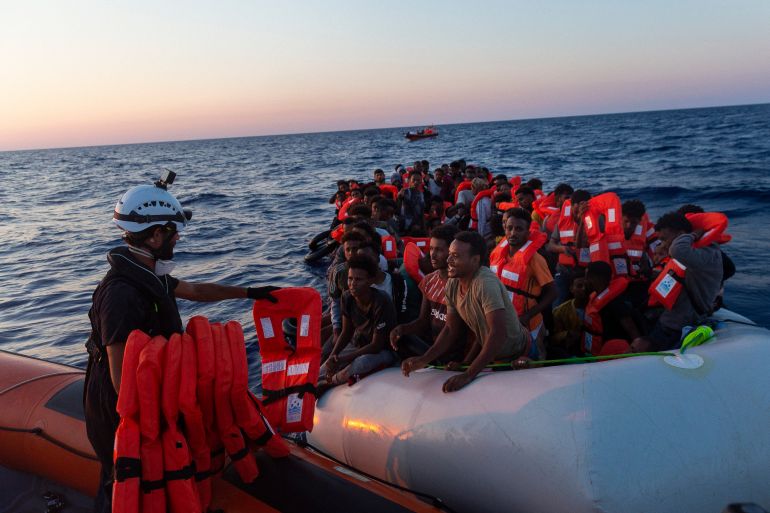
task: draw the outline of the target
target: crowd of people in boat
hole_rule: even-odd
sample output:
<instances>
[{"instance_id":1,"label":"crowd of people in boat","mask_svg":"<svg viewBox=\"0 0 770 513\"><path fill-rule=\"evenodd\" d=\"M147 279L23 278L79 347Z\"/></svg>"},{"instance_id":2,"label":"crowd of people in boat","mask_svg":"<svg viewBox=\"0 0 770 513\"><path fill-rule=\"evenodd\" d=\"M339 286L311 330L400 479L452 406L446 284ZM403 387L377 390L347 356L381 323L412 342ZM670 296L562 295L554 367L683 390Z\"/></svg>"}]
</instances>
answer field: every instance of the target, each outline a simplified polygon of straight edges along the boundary
<instances>
[{"instance_id":1,"label":"crowd of people in boat","mask_svg":"<svg viewBox=\"0 0 770 513\"><path fill-rule=\"evenodd\" d=\"M668 350L677 347L687 326L696 326L720 306L724 281L735 273L735 267L719 246L729 241L726 216L694 205L676 206L652 223L642 201L563 182L547 191L540 179L489 173L489 169L459 160L430 169L429 161L421 160L408 167L397 165L388 180L383 169L375 169L371 183L341 179L329 202L337 206L330 236L338 245L327 272L328 306L323 318L323 356L320 389L355 381L400 361L404 375L432 364L463 372L453 375L443 386L447 393L464 387L492 362L510 362L515 367L525 367L534 360Z\"/></svg>"}]
</instances>

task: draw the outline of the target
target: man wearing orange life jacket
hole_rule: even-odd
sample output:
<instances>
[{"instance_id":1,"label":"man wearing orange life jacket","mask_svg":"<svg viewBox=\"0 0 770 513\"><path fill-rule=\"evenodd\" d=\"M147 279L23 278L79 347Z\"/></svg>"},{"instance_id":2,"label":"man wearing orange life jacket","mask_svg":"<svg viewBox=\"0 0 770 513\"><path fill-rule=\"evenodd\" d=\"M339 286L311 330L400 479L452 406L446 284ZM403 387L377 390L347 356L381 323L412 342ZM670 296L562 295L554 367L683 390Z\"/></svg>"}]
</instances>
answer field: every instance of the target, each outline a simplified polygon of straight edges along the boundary
<instances>
[{"instance_id":1,"label":"man wearing orange life jacket","mask_svg":"<svg viewBox=\"0 0 770 513\"><path fill-rule=\"evenodd\" d=\"M608 340L621 339L629 343L640 335L639 327L634 319L634 312L623 296L628 282L627 278L613 278L613 272L609 264L603 261L589 263L586 270L586 287L589 294L589 300L585 309L581 351L585 354L602 355L602 347Z\"/></svg>"},{"instance_id":2,"label":"man wearing orange life jacket","mask_svg":"<svg viewBox=\"0 0 770 513\"><path fill-rule=\"evenodd\" d=\"M554 304L558 306L569 298L569 290L571 281L574 275L580 274L590 261L589 244L583 225L583 219L589 207L590 193L584 190L575 190L571 196L571 200L564 201L557 226L553 232L547 245L546 250L558 256L558 262L554 279L559 294Z\"/></svg>"},{"instance_id":3,"label":"man wearing orange life jacket","mask_svg":"<svg viewBox=\"0 0 770 513\"><path fill-rule=\"evenodd\" d=\"M571 197L573 189L569 184L563 183L559 183L556 187L550 194L537 200L533 206L539 218L542 219L541 228L549 237L556 228L563 203Z\"/></svg>"},{"instance_id":4,"label":"man wearing orange life jacket","mask_svg":"<svg viewBox=\"0 0 770 513\"><path fill-rule=\"evenodd\" d=\"M609 246L609 252L616 276L624 276L629 278L629 283L625 294L634 307L641 310L645 308L648 296L647 291L651 276L652 263L651 259L655 248L650 246L650 242L657 241L654 228L648 220L644 203L638 200L628 200L622 204L622 215L624 235L624 241L610 241Z\"/></svg>"},{"instance_id":5,"label":"man wearing orange life jacket","mask_svg":"<svg viewBox=\"0 0 770 513\"><path fill-rule=\"evenodd\" d=\"M536 198L534 190L529 187L525 185L518 188L515 194L518 203L520 208L522 208L526 211L531 215L533 214L533 203L535 202Z\"/></svg>"},{"instance_id":6,"label":"man wearing orange life jacket","mask_svg":"<svg viewBox=\"0 0 770 513\"><path fill-rule=\"evenodd\" d=\"M720 245L720 249L723 265L723 270L722 285L719 293L715 301L714 312L723 306L724 282L736 274L736 266L730 257L724 252ZM684 215L691 214L701 214L705 213L704 209L698 205L690 204L685 204L676 211Z\"/></svg>"},{"instance_id":7,"label":"man wearing orange life jacket","mask_svg":"<svg viewBox=\"0 0 770 513\"><path fill-rule=\"evenodd\" d=\"M472 182L472 192L474 196L470 211L471 217L471 229L476 229L485 239L491 236L490 220L492 213L492 204L491 195L493 194L492 190L488 188L488 182L483 178L476 177Z\"/></svg>"},{"instance_id":8,"label":"man wearing orange life jacket","mask_svg":"<svg viewBox=\"0 0 770 513\"><path fill-rule=\"evenodd\" d=\"M447 262L449 247L458 230L454 225L443 225L434 229L431 235L429 252L431 264L434 271L423 278L419 285L422 296L422 301L419 315L414 321L396 326L391 332L390 339L391 346L395 351L401 347L406 346L410 352L423 355L437 339L446 323L446 309L445 290L448 277ZM452 355L446 360L457 360L457 355ZM401 338L407 336L407 341Z\"/></svg>"},{"instance_id":9,"label":"man wearing orange life jacket","mask_svg":"<svg viewBox=\"0 0 770 513\"><path fill-rule=\"evenodd\" d=\"M545 260L537 251L544 244L546 237L540 232L531 232L532 221L529 213L522 208L508 210L505 225L505 237L508 242L507 249L497 261L492 261L490 267L496 273L508 290L521 323L528 329L531 337L530 352L527 356L532 359L541 359L545 357L544 350L545 331L542 312L550 309L557 294L553 279Z\"/></svg>"},{"instance_id":10,"label":"man wearing orange life jacket","mask_svg":"<svg viewBox=\"0 0 770 513\"><path fill-rule=\"evenodd\" d=\"M121 384L123 359L128 335L136 328L152 336L161 335L165 337L184 331L175 298L204 302L243 298L275 300L270 293L275 287L246 288L208 283L191 283L174 278L169 274L173 267L174 248L179 237L178 232L185 228L191 215L167 189L176 175L170 172L153 185L137 186L126 192L116 205L113 220L123 232L123 239L127 246L115 248L108 253L110 269L95 290L89 316L92 330L86 346L89 355L84 394L84 410L87 434L102 467L95 508L97 512L111 512L112 481L125 476L113 475L113 454L115 433L119 420L116 410L117 399Z\"/></svg>"},{"instance_id":11,"label":"man wearing orange life jacket","mask_svg":"<svg viewBox=\"0 0 770 513\"><path fill-rule=\"evenodd\" d=\"M662 248L667 248L672 261L676 261L680 270L683 266L684 278L678 275L673 279L681 285L681 290L671 308L663 310L649 334L634 341L631 348L635 351L657 351L675 348L680 342L682 329L686 326L698 326L710 313L720 289L723 273L722 253L716 243L702 248L697 248L693 245L703 234L702 230L694 231L691 223L682 213L671 212L662 216L655 225ZM653 286L649 291L653 294Z\"/></svg>"}]
</instances>

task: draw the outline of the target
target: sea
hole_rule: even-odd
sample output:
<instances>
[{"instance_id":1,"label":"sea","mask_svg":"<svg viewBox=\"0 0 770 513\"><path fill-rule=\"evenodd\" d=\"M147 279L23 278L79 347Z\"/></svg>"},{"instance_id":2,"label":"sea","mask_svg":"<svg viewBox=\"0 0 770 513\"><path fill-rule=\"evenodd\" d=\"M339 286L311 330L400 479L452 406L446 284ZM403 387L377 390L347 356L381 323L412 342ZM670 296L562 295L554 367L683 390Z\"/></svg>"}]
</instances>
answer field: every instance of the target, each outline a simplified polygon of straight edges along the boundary
<instances>
[{"instance_id":1,"label":"sea","mask_svg":"<svg viewBox=\"0 0 770 513\"><path fill-rule=\"evenodd\" d=\"M595 193L612 190L623 199L641 199L653 219L688 202L728 215L733 240L723 248L737 265L737 274L725 283L725 306L764 326L770 326L770 276L767 258L770 254L770 104L758 105L463 124L439 126L439 138L410 142L403 137L409 127L321 133L8 152L0 152L0 348L78 366L86 365L84 344L90 329L88 315L93 291L108 268L106 252L121 244L120 233L111 220L115 203L129 187L154 182L165 168L178 174L169 190L195 212L176 247L176 278L196 282L219 282L234 285L312 286L323 292L325 265L308 266L304 261L308 239L327 228L335 210L328 202L340 178L370 179L375 168L384 168L388 176L396 164L428 159L432 168L459 158L488 167L492 172L541 179L548 191L562 181ZM237 320L244 326L252 375L258 375L258 352L250 301L244 299L202 304L178 300L183 320L203 314L213 321Z\"/></svg>"}]
</instances>

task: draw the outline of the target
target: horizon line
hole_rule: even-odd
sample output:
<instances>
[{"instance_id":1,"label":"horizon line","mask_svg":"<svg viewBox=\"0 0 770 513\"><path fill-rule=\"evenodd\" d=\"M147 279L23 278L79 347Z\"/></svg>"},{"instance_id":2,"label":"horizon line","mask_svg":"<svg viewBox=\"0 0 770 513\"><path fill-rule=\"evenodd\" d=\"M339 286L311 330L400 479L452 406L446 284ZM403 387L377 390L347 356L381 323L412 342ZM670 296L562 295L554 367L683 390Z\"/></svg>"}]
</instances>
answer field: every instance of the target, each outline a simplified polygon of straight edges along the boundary
<instances>
[{"instance_id":1,"label":"horizon line","mask_svg":"<svg viewBox=\"0 0 770 513\"><path fill-rule=\"evenodd\" d=\"M65 150L127 146L153 144L165 144L253 138L342 133L349 132L401 129L418 126L453 126L469 124L477 124L526 121L577 118L648 113L727 108L759 106L770 105L770 101L755 103L720 105L711 105L677 108L669 108L646 110L618 111L586 114L561 115L538 117L530 117L476 121L467 121L438 124L418 125L405 125L385 127L356 128L333 130L304 131L254 135L243 135L220 137L211 137L187 139L155 140L135 142L53 147L36 147L7 150L0 150L0 154L4 153Z\"/></svg>"}]
</instances>

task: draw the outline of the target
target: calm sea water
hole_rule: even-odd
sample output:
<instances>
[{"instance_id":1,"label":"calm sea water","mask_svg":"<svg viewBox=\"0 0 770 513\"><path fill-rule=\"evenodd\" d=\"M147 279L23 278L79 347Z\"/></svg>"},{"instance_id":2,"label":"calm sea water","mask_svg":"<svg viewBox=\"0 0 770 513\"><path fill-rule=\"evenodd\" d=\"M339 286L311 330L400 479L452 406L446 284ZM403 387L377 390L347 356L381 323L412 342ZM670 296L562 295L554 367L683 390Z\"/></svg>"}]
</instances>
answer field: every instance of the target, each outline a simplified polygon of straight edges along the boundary
<instances>
[{"instance_id":1,"label":"calm sea water","mask_svg":"<svg viewBox=\"0 0 770 513\"><path fill-rule=\"evenodd\" d=\"M323 289L324 268L304 265L306 241L327 226L334 210L327 202L339 178L368 178L377 166L391 171L394 164L426 158L433 166L459 158L488 166L494 172L542 178L548 190L562 180L595 193L613 189L624 199L643 199L653 218L686 202L728 214L733 241L723 248L737 263L738 274L726 284L726 306L770 327L770 275L766 258L770 250L770 105L750 106L441 126L440 138L409 143L403 137L404 129L393 129L0 153L0 348L78 365L86 361L83 343L90 329L87 316L93 290L107 269L106 252L121 241L111 219L115 203L128 187L153 181L164 166L179 174L170 191L194 211L193 221L177 246L175 275L189 281L219 281L236 285L308 285ZM197 313L219 321L234 319L243 323L249 344L256 342L248 300L209 304L179 303L184 320ZM252 368L258 357L250 351Z\"/></svg>"}]
</instances>

